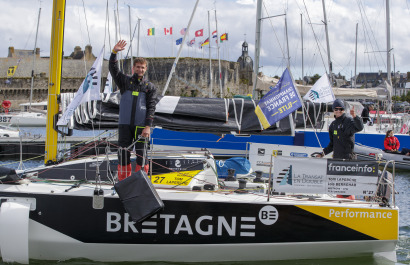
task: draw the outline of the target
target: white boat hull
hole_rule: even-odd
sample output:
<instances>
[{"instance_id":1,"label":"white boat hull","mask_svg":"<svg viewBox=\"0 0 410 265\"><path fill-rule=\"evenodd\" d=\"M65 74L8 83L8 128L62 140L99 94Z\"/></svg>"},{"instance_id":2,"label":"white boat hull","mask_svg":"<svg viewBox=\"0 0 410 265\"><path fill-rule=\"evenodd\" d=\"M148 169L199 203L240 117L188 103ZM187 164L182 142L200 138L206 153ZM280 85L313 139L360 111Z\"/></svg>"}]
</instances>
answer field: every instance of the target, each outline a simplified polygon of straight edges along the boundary
<instances>
[{"instance_id":1,"label":"white boat hull","mask_svg":"<svg viewBox=\"0 0 410 265\"><path fill-rule=\"evenodd\" d=\"M398 235L398 208L382 207L375 203L369 203L328 197L321 199L285 196L271 196L269 202L265 193L241 193L218 191L197 192L188 190L157 189L158 193L165 205L164 209L146 221L136 224L129 219L117 195L112 192L112 186L102 186L104 191L104 209L93 209L93 193L96 186L87 184L67 190L72 185L59 183L51 184L32 183L21 185L0 185L0 197L2 202L18 203L22 201L29 204L28 223L28 254L22 253L11 255L4 246L0 246L2 257L12 257L18 259L15 255L27 256L32 259L49 260L63 260L75 258L85 258L97 261L177 261L193 262L308 259L362 256L394 251ZM328 216L332 211L340 213L355 213L349 217L344 218ZM0 233L13 237L13 229L4 226L0 228ZM23 223L10 212L9 219L16 224ZM364 212L373 213L373 217L360 217ZM384 230L379 227L383 221Z\"/></svg>"},{"instance_id":2,"label":"white boat hull","mask_svg":"<svg viewBox=\"0 0 410 265\"><path fill-rule=\"evenodd\" d=\"M0 116L0 125L4 125L18 127L16 126L23 127L45 127L47 118L46 114L42 113L30 112L18 112L16 113L2 113Z\"/></svg>"}]
</instances>

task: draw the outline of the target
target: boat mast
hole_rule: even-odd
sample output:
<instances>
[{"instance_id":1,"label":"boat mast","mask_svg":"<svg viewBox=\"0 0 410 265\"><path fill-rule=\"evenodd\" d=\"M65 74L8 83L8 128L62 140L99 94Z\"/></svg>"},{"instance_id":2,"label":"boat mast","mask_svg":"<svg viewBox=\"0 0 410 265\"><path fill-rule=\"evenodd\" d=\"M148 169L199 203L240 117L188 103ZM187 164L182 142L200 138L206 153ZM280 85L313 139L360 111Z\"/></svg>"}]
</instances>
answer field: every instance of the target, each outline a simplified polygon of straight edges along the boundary
<instances>
[{"instance_id":1,"label":"boat mast","mask_svg":"<svg viewBox=\"0 0 410 265\"><path fill-rule=\"evenodd\" d=\"M290 61L289 46L288 37L287 22L287 17L285 12L285 28L286 36L287 52L287 66L289 69L290 71Z\"/></svg>"},{"instance_id":2,"label":"boat mast","mask_svg":"<svg viewBox=\"0 0 410 265\"><path fill-rule=\"evenodd\" d=\"M212 68L211 51L211 45L209 45L209 67L210 83L209 98L211 98L213 97L212 93L213 94L212 88L213 84L212 85L213 80L212 75ZM210 12L208 9L208 26L209 36L209 40L211 40L211 36L210 19Z\"/></svg>"},{"instance_id":3,"label":"boat mast","mask_svg":"<svg viewBox=\"0 0 410 265\"><path fill-rule=\"evenodd\" d=\"M326 38L327 48L328 60L329 74L331 86L333 86L333 82L332 67L331 59L330 54L330 46L329 41L328 28L326 14L325 3L324 1L326 0L322 0L323 11L324 15L324 20L325 30Z\"/></svg>"},{"instance_id":4,"label":"boat mast","mask_svg":"<svg viewBox=\"0 0 410 265\"><path fill-rule=\"evenodd\" d=\"M132 46L132 35L131 20L130 5L128 5L129 17L129 24L130 40L130 74L132 74L133 66Z\"/></svg>"},{"instance_id":5,"label":"boat mast","mask_svg":"<svg viewBox=\"0 0 410 265\"><path fill-rule=\"evenodd\" d=\"M32 98L34 82L34 70L35 66L36 52L37 41L38 33L40 18L41 11L41 7L39 8L38 19L36 33L34 49L33 50L33 62L31 83L30 95L29 106L29 110L31 113L31 108Z\"/></svg>"},{"instance_id":6,"label":"boat mast","mask_svg":"<svg viewBox=\"0 0 410 265\"><path fill-rule=\"evenodd\" d=\"M357 71L356 73L357 67L357 45L358 29L358 22L356 25L356 36L355 51L355 65L354 78L353 83L354 81L354 88L356 88L356 75Z\"/></svg>"},{"instance_id":7,"label":"boat mast","mask_svg":"<svg viewBox=\"0 0 410 265\"><path fill-rule=\"evenodd\" d=\"M392 86L391 75L391 52L390 33L390 13L389 0L386 0L386 25L387 45L387 84L391 86ZM387 88L389 98L388 99L388 112L392 113L391 98L391 91L388 89Z\"/></svg>"},{"instance_id":8,"label":"boat mast","mask_svg":"<svg viewBox=\"0 0 410 265\"><path fill-rule=\"evenodd\" d=\"M65 14L66 0L53 0L53 8L51 37L50 52L49 78L48 85L47 121L46 128L45 158L45 164L51 164L57 162L57 142L58 134L54 126L59 110L57 99L60 95L63 49Z\"/></svg>"},{"instance_id":9,"label":"boat mast","mask_svg":"<svg viewBox=\"0 0 410 265\"><path fill-rule=\"evenodd\" d=\"M219 78L220 94L220 98L223 98L223 94L222 79L221 64L220 59L219 42L218 38L219 39L218 35L219 37L217 22L216 7L215 10L215 19L216 27L217 41L216 39L217 47L218 64L219 72Z\"/></svg>"},{"instance_id":10,"label":"boat mast","mask_svg":"<svg viewBox=\"0 0 410 265\"><path fill-rule=\"evenodd\" d=\"M162 94L164 96L167 90L171 79L174 72L180 56L183 46L185 42L186 37L190 27L192 21L197 7L199 2L199 0L197 0L190 18L187 28L185 33L180 47L178 51L177 56L175 59L173 64L169 75L165 86L163 91Z\"/></svg>"},{"instance_id":11,"label":"boat mast","mask_svg":"<svg viewBox=\"0 0 410 265\"><path fill-rule=\"evenodd\" d=\"M301 40L302 44L301 42L302 52L302 59L301 57L302 61L302 84L305 85L304 78L304 48L303 44L304 46L303 39L303 21L302 14L300 14L301 20Z\"/></svg>"},{"instance_id":12,"label":"boat mast","mask_svg":"<svg viewBox=\"0 0 410 265\"><path fill-rule=\"evenodd\" d=\"M138 34L137 49L137 57L139 57L139 49L140 35L140 24L141 20L142 19L138 18Z\"/></svg>"},{"instance_id":13,"label":"boat mast","mask_svg":"<svg viewBox=\"0 0 410 265\"><path fill-rule=\"evenodd\" d=\"M260 47L261 29L261 24L262 18L261 20L262 13L261 15L262 5L262 0L257 0L257 7L256 20L255 41L255 52L254 69L255 79L252 91L252 98L257 99L256 91L257 83L259 68Z\"/></svg>"}]
</instances>

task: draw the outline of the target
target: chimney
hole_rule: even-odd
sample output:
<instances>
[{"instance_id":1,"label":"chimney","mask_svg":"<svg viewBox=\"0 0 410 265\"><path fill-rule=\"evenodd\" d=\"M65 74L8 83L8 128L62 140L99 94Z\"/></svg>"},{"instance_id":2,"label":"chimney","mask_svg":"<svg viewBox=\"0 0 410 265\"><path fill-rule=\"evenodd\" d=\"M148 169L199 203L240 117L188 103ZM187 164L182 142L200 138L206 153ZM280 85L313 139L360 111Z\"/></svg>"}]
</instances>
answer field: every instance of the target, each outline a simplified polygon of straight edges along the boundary
<instances>
[{"instance_id":1,"label":"chimney","mask_svg":"<svg viewBox=\"0 0 410 265\"><path fill-rule=\"evenodd\" d=\"M36 48L36 52L35 50L36 55L36 59L39 59L40 57L40 48Z\"/></svg>"},{"instance_id":2,"label":"chimney","mask_svg":"<svg viewBox=\"0 0 410 265\"><path fill-rule=\"evenodd\" d=\"M14 58L15 56L15 52L14 47L10 46L9 48L8 57L10 58Z\"/></svg>"},{"instance_id":3,"label":"chimney","mask_svg":"<svg viewBox=\"0 0 410 265\"><path fill-rule=\"evenodd\" d=\"M87 45L85 48L85 60L88 61L92 60L94 59L92 53L92 47L91 45Z\"/></svg>"}]
</instances>

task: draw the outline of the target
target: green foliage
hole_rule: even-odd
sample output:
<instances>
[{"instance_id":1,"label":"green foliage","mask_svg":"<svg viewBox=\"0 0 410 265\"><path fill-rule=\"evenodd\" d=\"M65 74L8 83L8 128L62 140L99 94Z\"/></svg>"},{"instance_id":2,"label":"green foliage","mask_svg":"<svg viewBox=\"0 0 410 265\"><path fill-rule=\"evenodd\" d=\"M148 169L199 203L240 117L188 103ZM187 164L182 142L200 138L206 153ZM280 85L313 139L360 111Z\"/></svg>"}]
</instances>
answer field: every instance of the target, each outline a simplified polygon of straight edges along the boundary
<instances>
[{"instance_id":1,"label":"green foliage","mask_svg":"<svg viewBox=\"0 0 410 265\"><path fill-rule=\"evenodd\" d=\"M308 83L312 85L315 84L318 79L320 79L321 76L319 74L315 74L311 79L311 81L312 82Z\"/></svg>"}]
</instances>

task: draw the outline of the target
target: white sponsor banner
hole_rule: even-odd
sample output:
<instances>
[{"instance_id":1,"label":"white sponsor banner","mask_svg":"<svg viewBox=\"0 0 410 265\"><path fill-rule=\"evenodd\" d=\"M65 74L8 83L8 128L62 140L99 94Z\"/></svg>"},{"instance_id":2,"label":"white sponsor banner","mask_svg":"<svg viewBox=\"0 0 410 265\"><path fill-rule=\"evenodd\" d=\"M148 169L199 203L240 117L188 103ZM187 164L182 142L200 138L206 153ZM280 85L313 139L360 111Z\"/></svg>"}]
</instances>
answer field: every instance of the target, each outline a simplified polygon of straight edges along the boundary
<instances>
[{"instance_id":1,"label":"white sponsor banner","mask_svg":"<svg viewBox=\"0 0 410 265\"><path fill-rule=\"evenodd\" d=\"M276 157L274 161L274 170L273 189L278 192L318 194L358 195L372 195L376 192L378 177L377 178L378 168L377 163L365 161L341 161L329 159L288 157Z\"/></svg>"},{"instance_id":2,"label":"white sponsor banner","mask_svg":"<svg viewBox=\"0 0 410 265\"><path fill-rule=\"evenodd\" d=\"M289 145L268 144L262 143L249 143L249 160L251 164L252 169L256 171L258 170L264 173L269 173L270 168L271 156L273 156L273 161L276 156L304 157L310 157L312 153L318 152L322 152L322 148L314 147L297 146ZM331 157L331 154L326 157Z\"/></svg>"}]
</instances>

